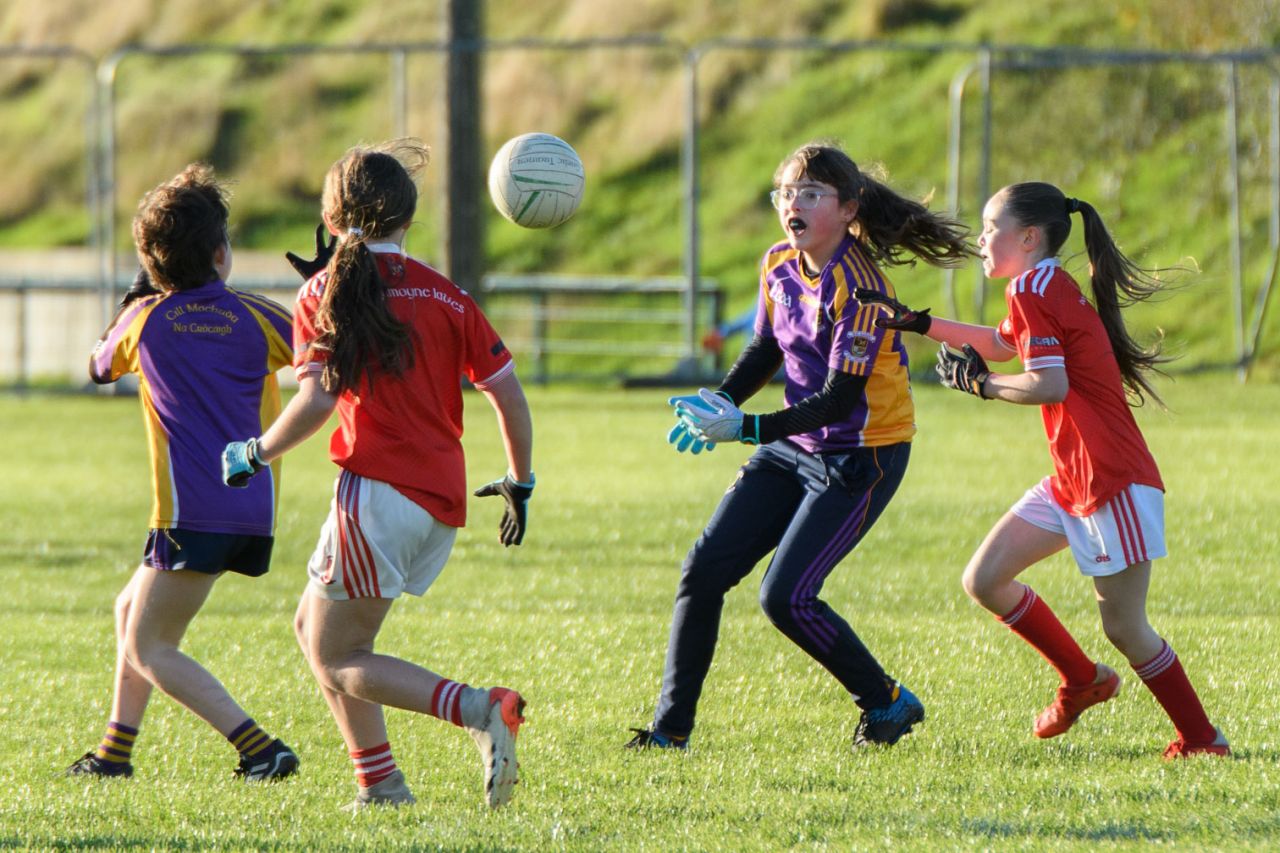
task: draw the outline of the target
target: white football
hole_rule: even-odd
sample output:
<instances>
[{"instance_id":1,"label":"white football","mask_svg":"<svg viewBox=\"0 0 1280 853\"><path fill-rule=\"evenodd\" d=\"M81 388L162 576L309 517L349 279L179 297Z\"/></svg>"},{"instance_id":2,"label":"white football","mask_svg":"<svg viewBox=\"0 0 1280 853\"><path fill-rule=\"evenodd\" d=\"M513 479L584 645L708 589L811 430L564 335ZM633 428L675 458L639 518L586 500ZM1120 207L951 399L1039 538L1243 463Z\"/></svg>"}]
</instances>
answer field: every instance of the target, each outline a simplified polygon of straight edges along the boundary
<instances>
[{"instance_id":1,"label":"white football","mask_svg":"<svg viewBox=\"0 0 1280 853\"><path fill-rule=\"evenodd\" d=\"M554 135L543 133L527 133L512 138L502 146L492 160L488 175L488 186L494 204L503 216L518 225L529 228L547 228L561 224L574 215L580 205L585 183L585 175L581 159L570 145Z\"/></svg>"}]
</instances>

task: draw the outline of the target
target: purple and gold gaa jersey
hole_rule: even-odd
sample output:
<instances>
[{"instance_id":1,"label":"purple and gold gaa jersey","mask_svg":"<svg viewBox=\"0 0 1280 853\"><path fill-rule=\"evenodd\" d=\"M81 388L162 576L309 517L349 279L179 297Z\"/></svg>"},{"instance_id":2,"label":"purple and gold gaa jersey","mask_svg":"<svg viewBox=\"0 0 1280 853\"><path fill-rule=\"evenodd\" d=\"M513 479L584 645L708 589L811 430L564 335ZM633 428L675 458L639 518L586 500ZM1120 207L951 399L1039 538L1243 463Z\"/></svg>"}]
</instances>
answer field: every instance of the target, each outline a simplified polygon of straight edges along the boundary
<instances>
[{"instance_id":1,"label":"purple and gold gaa jersey","mask_svg":"<svg viewBox=\"0 0 1280 853\"><path fill-rule=\"evenodd\" d=\"M246 489L228 488L221 480L220 455L228 442L260 435L282 411L276 371L292 362L291 312L271 300L230 289L219 280L197 288L139 299L125 308L91 355L90 375L98 384L114 381L127 373L137 373L152 468L153 509L148 527L268 536L273 532L278 491L278 461L272 465L270 475L253 478Z\"/></svg>"},{"instance_id":2,"label":"purple and gold gaa jersey","mask_svg":"<svg viewBox=\"0 0 1280 853\"><path fill-rule=\"evenodd\" d=\"M894 290L851 235L846 236L831 260L815 279L805 274L799 251L782 242L768 250L761 264L761 284L755 334L776 339L784 355L786 405L791 406L822 390L829 369L867 378L864 393L847 420L807 433L793 436L789 439L811 453L833 452L858 447L874 447L910 441L916 430L908 373L908 358L897 331L876 328L875 321L882 313L877 305L862 306L851 295L860 286L893 296Z\"/></svg>"}]
</instances>

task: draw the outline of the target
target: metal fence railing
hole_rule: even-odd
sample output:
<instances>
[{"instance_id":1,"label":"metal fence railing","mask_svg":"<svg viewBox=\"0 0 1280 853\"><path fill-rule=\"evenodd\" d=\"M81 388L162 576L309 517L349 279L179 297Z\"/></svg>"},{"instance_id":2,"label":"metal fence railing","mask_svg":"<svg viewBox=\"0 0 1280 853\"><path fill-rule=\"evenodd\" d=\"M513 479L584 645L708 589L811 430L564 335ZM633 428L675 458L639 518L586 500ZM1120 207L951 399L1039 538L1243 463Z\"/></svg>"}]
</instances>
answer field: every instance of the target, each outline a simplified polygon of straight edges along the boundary
<instances>
[{"instance_id":1,"label":"metal fence railing","mask_svg":"<svg viewBox=\"0 0 1280 853\"><path fill-rule=\"evenodd\" d=\"M1104 194L1126 178L1109 173L1107 144L1151 146L1153 158L1176 156L1141 134L1181 103L1191 104L1200 116L1217 115L1219 144L1193 154L1204 162L1192 191L1171 193L1165 204L1182 206L1198 232L1214 231L1227 256L1213 259L1212 284L1226 306L1214 325L1190 334L1215 336L1218 351L1232 353L1225 366L1246 370L1262 352L1280 257L1280 50L1208 53L1134 52L975 44L720 38L689 45L655 35L621 39L496 41L336 45L129 47L98 62L72 48L0 48L0 70L6 62L68 64L86 77L86 105L77 132L84 141L86 249L97 257L97 269L69 289L22 274L1 286L18 319L0 317L0 327L18 321L22 350L0 361L0 381L26 381L44 372L37 355L63 333L41 321L43 300L95 293L99 328L110 313L121 275L117 253L125 249L118 219L133 205L137 176L122 181L118 160L120 137L135 116L122 114L121 86L145 86L160 93L148 109L187 108L194 99L179 96L195 72L183 62L234 60L256 74L258 63L376 61L382 81L375 89L384 106L364 108L393 136L411 132L410 117L438 125L436 108L421 105L433 73L414 75L415 62L441 61L453 50L479 51L487 56L542 52L555 57L640 54L644 64L679 77L681 86L662 94L680 127L675 161L656 165L680 202L673 211L681 245L657 273L677 280L659 308L643 304L641 292L610 290L617 268L588 269L574 274L598 282L590 294L554 289L521 293L527 304L510 318L587 336L579 340L529 341L543 377L550 380L573 348L614 374L616 367L591 336L607 328L614 356L634 346L666 361L694 363L703 358L699 334L726 295L717 289L709 301L699 293L706 274L708 212L742 200L754 185L738 176L725 180L717 124L729 110L768 129L772 94L787 92L791 60L821 55L852 108L829 116L814 131L887 145L894 137L910 136L920 185L945 187L946 206L971 222L994 187L1031 174ZM928 103L902 105L897 92L877 88L885 67L911 64L942 67L942 82ZM1055 86L1129 96L1135 109L1115 116L1064 117L1055 113ZM950 314L967 319L987 319L987 284L979 277L969 285L947 270L939 285ZM1085 144L1094 130L1105 138L1074 159L1048 144L1037 155L1016 144L1060 122L1059 143ZM731 98L724 83L770 62L776 68L745 98ZM248 158L234 125L214 128L209 145L233 148L225 156L234 163ZM147 71L122 85L120 72L137 64ZM572 128L582 117L557 115L554 122ZM1125 210L1126 223L1142 223L1144 212ZM771 228L768 212L750 227ZM629 322L646 314L662 323ZM1119 194L1110 208L1126 208ZM1160 239L1138 230L1144 242ZM1188 253L1203 252L1191 239ZM181 119L170 130L184 132Z\"/></svg>"}]
</instances>

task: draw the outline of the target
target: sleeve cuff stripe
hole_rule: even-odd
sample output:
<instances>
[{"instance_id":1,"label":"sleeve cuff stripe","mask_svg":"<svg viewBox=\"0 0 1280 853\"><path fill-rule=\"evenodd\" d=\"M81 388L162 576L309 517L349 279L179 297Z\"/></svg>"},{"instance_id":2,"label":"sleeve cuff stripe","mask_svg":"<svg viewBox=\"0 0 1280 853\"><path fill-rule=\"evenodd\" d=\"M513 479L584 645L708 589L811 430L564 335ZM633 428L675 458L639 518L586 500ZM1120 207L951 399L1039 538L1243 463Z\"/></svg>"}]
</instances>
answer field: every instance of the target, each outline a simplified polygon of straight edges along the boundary
<instances>
[{"instance_id":1,"label":"sleeve cuff stripe","mask_svg":"<svg viewBox=\"0 0 1280 853\"><path fill-rule=\"evenodd\" d=\"M473 383L477 389L484 390L491 386L510 373L514 372L515 366L514 359L506 363L503 367L490 376L481 381Z\"/></svg>"}]
</instances>

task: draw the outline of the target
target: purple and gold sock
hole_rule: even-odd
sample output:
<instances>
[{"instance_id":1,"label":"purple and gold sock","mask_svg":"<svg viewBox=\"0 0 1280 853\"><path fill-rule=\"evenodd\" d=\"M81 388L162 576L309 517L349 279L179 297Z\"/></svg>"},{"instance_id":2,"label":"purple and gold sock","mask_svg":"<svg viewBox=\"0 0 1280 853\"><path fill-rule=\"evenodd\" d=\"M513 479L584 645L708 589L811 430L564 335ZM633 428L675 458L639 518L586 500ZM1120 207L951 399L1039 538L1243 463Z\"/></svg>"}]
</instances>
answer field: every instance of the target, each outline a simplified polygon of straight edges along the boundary
<instances>
[{"instance_id":1,"label":"purple and gold sock","mask_svg":"<svg viewBox=\"0 0 1280 853\"><path fill-rule=\"evenodd\" d=\"M95 752L95 756L98 760L114 765L125 765L130 763L132 750L138 733L138 729L110 720L103 738Z\"/></svg>"},{"instance_id":2,"label":"purple and gold sock","mask_svg":"<svg viewBox=\"0 0 1280 853\"><path fill-rule=\"evenodd\" d=\"M273 739L250 718L236 728L227 736L228 740L239 753L255 756L271 744Z\"/></svg>"}]
</instances>

